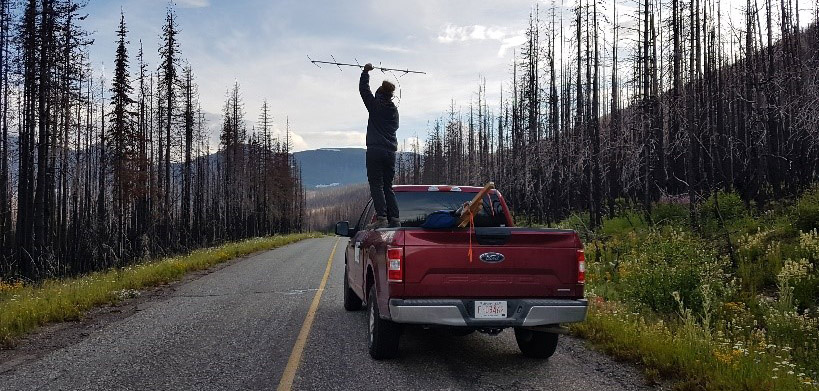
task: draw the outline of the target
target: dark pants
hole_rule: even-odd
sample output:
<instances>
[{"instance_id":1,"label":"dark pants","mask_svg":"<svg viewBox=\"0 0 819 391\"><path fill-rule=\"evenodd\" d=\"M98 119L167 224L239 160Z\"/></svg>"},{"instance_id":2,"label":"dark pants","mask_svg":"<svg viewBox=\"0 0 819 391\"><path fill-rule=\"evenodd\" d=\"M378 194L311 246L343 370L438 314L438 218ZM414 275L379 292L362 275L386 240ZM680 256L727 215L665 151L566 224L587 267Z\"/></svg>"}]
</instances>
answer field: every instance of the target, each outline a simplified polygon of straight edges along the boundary
<instances>
[{"instance_id":1,"label":"dark pants","mask_svg":"<svg viewBox=\"0 0 819 391\"><path fill-rule=\"evenodd\" d=\"M374 206L377 216L381 217L398 218L399 212L397 202L392 188L393 180L395 174L396 152L372 148L368 148L366 152L366 161L367 175Z\"/></svg>"}]
</instances>

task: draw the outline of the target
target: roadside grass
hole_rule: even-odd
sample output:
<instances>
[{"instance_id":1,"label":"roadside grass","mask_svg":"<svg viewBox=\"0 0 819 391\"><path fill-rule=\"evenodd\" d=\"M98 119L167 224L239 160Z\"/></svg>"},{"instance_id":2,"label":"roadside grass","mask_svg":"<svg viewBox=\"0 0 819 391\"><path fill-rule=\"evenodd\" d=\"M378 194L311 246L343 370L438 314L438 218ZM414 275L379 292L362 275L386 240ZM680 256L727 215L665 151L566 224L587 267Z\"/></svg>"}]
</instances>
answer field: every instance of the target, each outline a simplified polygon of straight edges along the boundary
<instances>
[{"instance_id":1,"label":"roadside grass","mask_svg":"<svg viewBox=\"0 0 819 391\"><path fill-rule=\"evenodd\" d=\"M657 381L656 376L678 380L673 389L685 390L816 390L816 383L803 373L799 376L775 347L764 344L764 336L760 334L757 344L745 347L717 341L700 327L685 326L684 321L667 322L661 319L648 319L639 313L632 313L614 303L598 301L592 305L587 320L572 327L573 333L588 340L608 354L623 359L645 365L647 377L652 381Z\"/></svg>"},{"instance_id":2,"label":"roadside grass","mask_svg":"<svg viewBox=\"0 0 819 391\"><path fill-rule=\"evenodd\" d=\"M320 233L301 233L297 234L250 239L193 251L189 254L162 259L118 269L98 272L75 278L47 280L36 285L5 284L0 280L0 346L11 347L19 337L45 324L78 319L87 311L95 307L113 303L138 295L138 290L167 283L181 279L186 273L206 269L237 257L264 250L268 250L306 239L320 237Z\"/></svg>"},{"instance_id":3,"label":"roadside grass","mask_svg":"<svg viewBox=\"0 0 819 391\"><path fill-rule=\"evenodd\" d=\"M783 200L759 209L753 203L749 209L734 193L718 193L700 204L695 211L699 223L696 231L689 226L687 204L655 204L650 215L626 208L594 231L587 230L588 216L578 214L558 225L576 229L585 236L587 256L587 294L590 300L590 311L587 321L573 326L571 330L614 356L645 364L647 378L668 377L678 381L677 390L819 390L819 219L819 190L819 186L795 200Z\"/></svg>"}]
</instances>

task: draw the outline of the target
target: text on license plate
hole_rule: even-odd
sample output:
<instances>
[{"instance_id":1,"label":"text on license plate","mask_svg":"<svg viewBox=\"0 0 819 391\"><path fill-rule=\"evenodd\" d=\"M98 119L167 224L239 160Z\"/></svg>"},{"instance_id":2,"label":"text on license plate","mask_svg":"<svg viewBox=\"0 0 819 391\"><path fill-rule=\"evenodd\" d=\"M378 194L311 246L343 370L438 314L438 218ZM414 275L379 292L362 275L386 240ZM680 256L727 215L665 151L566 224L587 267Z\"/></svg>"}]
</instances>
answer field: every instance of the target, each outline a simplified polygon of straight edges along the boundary
<instances>
[{"instance_id":1,"label":"text on license plate","mask_svg":"<svg viewBox=\"0 0 819 391\"><path fill-rule=\"evenodd\" d=\"M507 318L507 301L475 301L475 319L486 319Z\"/></svg>"}]
</instances>

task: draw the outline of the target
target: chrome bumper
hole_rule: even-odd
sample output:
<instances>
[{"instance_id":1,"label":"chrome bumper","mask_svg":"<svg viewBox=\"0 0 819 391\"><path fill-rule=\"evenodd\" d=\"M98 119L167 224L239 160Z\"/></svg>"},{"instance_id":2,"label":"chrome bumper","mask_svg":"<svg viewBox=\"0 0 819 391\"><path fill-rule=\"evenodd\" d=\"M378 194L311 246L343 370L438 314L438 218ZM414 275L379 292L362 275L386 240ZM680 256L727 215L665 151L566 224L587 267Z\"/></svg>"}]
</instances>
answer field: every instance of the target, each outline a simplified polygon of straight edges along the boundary
<instances>
[{"instance_id":1,"label":"chrome bumper","mask_svg":"<svg viewBox=\"0 0 819 391\"><path fill-rule=\"evenodd\" d=\"M585 320L588 306L587 300L583 299L506 299L507 305L507 317L502 319L475 319L474 314L474 303L477 299L391 299L389 303L390 319L397 323L450 326L489 327L529 327L579 322Z\"/></svg>"}]
</instances>

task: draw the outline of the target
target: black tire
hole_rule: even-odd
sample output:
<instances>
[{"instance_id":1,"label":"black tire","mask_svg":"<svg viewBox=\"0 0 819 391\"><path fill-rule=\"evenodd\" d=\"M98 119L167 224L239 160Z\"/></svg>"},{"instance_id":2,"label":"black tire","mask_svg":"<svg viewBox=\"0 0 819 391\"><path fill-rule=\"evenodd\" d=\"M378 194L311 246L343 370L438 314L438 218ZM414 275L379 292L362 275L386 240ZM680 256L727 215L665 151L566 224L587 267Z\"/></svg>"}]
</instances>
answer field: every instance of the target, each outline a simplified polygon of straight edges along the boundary
<instances>
[{"instance_id":1,"label":"black tire","mask_svg":"<svg viewBox=\"0 0 819 391\"><path fill-rule=\"evenodd\" d=\"M519 328L515 328L515 337L520 350L524 356L543 359L547 359L554 354L557 346L559 334L536 331Z\"/></svg>"},{"instance_id":2,"label":"black tire","mask_svg":"<svg viewBox=\"0 0 819 391\"><path fill-rule=\"evenodd\" d=\"M400 325L387 320L381 319L376 299L375 288L371 287L369 291L367 303L368 321L368 342L369 352L372 358L377 360L393 358L397 356L401 331Z\"/></svg>"},{"instance_id":3,"label":"black tire","mask_svg":"<svg viewBox=\"0 0 819 391\"><path fill-rule=\"evenodd\" d=\"M362 306L362 301L357 295L350 287L348 277L347 267L345 264L344 285L343 283L344 297L344 306L345 310L350 311L357 311L361 310Z\"/></svg>"}]
</instances>

